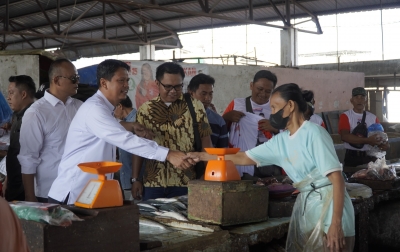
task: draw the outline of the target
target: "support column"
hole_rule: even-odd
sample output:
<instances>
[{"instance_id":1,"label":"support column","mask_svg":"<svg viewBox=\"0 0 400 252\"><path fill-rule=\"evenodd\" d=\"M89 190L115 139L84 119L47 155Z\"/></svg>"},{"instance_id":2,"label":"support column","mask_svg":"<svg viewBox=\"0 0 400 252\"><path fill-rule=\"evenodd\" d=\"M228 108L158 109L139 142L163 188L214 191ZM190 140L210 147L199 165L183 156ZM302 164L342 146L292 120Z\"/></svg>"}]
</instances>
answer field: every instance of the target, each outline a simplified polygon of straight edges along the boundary
<instances>
[{"instance_id":1,"label":"support column","mask_svg":"<svg viewBox=\"0 0 400 252\"><path fill-rule=\"evenodd\" d=\"M139 46L140 58L140 60L155 60L155 46L153 45L145 45L143 46Z\"/></svg>"},{"instance_id":2,"label":"support column","mask_svg":"<svg viewBox=\"0 0 400 252\"><path fill-rule=\"evenodd\" d=\"M281 47L281 65L283 66L287 66L292 67L297 66L298 60L297 31L296 29L292 28L288 28L288 29L280 31Z\"/></svg>"}]
</instances>

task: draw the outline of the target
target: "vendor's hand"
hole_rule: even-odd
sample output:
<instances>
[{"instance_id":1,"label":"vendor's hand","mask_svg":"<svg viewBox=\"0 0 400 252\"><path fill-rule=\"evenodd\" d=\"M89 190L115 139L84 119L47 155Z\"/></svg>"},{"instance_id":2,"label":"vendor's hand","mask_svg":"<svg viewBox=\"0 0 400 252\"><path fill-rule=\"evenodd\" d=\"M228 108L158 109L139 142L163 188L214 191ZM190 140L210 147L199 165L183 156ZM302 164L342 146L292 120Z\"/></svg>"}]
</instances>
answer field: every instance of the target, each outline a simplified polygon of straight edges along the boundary
<instances>
[{"instance_id":1,"label":"vendor's hand","mask_svg":"<svg viewBox=\"0 0 400 252\"><path fill-rule=\"evenodd\" d=\"M168 161L176 168L185 170L191 167L196 163L192 158L188 157L185 153L178 151L169 150L167 157L167 161Z\"/></svg>"},{"instance_id":2,"label":"vendor's hand","mask_svg":"<svg viewBox=\"0 0 400 252\"><path fill-rule=\"evenodd\" d=\"M344 233L342 229L342 224L340 223L335 223L337 224L332 223L330 227L326 236L327 242L327 246L330 250L332 252L337 252L342 251L342 250L345 246L345 242Z\"/></svg>"},{"instance_id":3,"label":"vendor's hand","mask_svg":"<svg viewBox=\"0 0 400 252\"><path fill-rule=\"evenodd\" d=\"M382 138L379 136L375 134L376 135L372 135L367 138L367 143L372 146L377 146L381 144L382 142Z\"/></svg>"},{"instance_id":4,"label":"vendor's hand","mask_svg":"<svg viewBox=\"0 0 400 252\"><path fill-rule=\"evenodd\" d=\"M197 162L202 161L217 160L217 156L216 155L212 155L205 152L189 152L188 154L187 152L187 157L192 159L193 161Z\"/></svg>"},{"instance_id":5,"label":"vendor's hand","mask_svg":"<svg viewBox=\"0 0 400 252\"><path fill-rule=\"evenodd\" d=\"M141 181L135 181L132 185L131 191L132 195L133 198L137 200L140 200L142 197L143 189L143 185Z\"/></svg>"},{"instance_id":6,"label":"vendor's hand","mask_svg":"<svg viewBox=\"0 0 400 252\"><path fill-rule=\"evenodd\" d=\"M276 130L275 128L271 126L270 121L267 119L263 119L259 121L258 122L258 130L262 130L272 132L277 132L277 128Z\"/></svg>"},{"instance_id":7,"label":"vendor's hand","mask_svg":"<svg viewBox=\"0 0 400 252\"><path fill-rule=\"evenodd\" d=\"M246 115L242 112L234 110L233 110L229 112L227 112L227 113L223 115L224 120L226 121L235 122L239 122L242 117Z\"/></svg>"},{"instance_id":8,"label":"vendor's hand","mask_svg":"<svg viewBox=\"0 0 400 252\"><path fill-rule=\"evenodd\" d=\"M140 124L141 123L136 122L132 122L132 125L134 133L138 136L143 138L150 139L150 140L154 139L154 133L149 129Z\"/></svg>"}]
</instances>

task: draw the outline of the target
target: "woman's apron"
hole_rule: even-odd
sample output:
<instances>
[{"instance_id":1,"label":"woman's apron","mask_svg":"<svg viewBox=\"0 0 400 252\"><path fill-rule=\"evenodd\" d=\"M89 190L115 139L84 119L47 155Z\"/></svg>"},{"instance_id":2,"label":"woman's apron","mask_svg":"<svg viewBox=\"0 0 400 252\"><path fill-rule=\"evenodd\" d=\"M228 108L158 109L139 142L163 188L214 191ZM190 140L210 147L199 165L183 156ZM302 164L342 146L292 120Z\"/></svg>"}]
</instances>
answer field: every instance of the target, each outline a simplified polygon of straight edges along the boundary
<instances>
[{"instance_id":1,"label":"woman's apron","mask_svg":"<svg viewBox=\"0 0 400 252\"><path fill-rule=\"evenodd\" d=\"M292 184L301 192L297 197L293 210L290 222L286 246L286 251L290 252L311 251L323 251L323 238L327 215L333 198L333 187L329 179L321 175L318 169L314 169L311 173L306 176L302 181Z\"/></svg>"}]
</instances>

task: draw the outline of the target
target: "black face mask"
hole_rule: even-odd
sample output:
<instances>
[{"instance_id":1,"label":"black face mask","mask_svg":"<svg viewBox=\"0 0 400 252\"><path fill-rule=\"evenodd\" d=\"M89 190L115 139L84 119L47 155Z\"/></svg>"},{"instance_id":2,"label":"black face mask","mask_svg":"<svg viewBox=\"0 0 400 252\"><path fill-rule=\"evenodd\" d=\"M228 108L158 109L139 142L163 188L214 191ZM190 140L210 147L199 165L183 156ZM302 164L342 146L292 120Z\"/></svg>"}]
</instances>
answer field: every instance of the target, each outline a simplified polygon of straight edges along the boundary
<instances>
[{"instance_id":1,"label":"black face mask","mask_svg":"<svg viewBox=\"0 0 400 252\"><path fill-rule=\"evenodd\" d=\"M285 129L289 119L289 116L283 118L283 111L286 106L288 103L284 106L284 107L274 114L271 114L269 119L271 126L278 130Z\"/></svg>"}]
</instances>

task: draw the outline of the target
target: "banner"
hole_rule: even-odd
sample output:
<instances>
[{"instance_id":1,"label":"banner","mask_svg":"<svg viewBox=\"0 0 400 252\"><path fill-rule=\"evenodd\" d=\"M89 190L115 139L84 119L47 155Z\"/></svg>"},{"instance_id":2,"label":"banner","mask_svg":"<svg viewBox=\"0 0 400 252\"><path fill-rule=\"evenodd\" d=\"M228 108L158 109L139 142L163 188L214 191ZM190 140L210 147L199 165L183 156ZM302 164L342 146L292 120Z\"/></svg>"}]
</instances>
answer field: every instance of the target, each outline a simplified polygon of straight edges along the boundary
<instances>
[{"instance_id":1,"label":"banner","mask_svg":"<svg viewBox=\"0 0 400 252\"><path fill-rule=\"evenodd\" d=\"M156 68L165 62L143 61L123 61L131 67L131 70L129 74L130 79L129 82L129 88L128 95L132 101L133 107L137 109L145 102L158 96L159 92L158 86L156 84L155 80ZM193 77L194 76L200 73L208 74L208 66L205 64L185 64L180 64L183 68L185 73L185 77L183 83L184 85L183 92L186 92L188 84Z\"/></svg>"}]
</instances>

